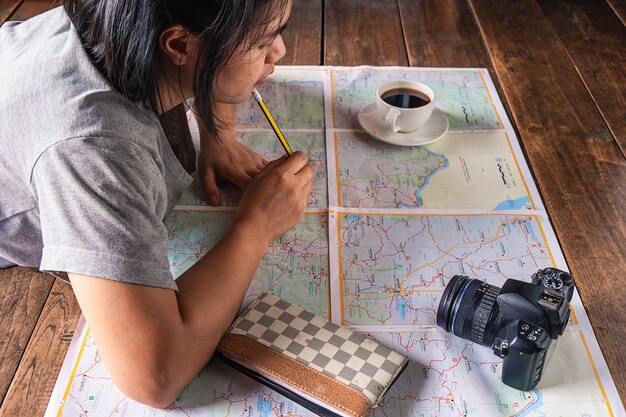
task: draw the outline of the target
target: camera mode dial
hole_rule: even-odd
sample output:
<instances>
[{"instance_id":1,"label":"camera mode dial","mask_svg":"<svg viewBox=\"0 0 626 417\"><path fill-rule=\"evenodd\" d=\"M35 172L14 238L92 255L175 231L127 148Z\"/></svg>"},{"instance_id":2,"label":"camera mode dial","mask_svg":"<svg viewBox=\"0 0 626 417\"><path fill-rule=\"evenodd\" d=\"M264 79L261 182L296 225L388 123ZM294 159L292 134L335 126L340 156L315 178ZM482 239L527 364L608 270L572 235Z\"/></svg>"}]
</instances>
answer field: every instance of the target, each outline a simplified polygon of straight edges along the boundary
<instances>
[{"instance_id":1,"label":"camera mode dial","mask_svg":"<svg viewBox=\"0 0 626 417\"><path fill-rule=\"evenodd\" d=\"M558 290L560 290L564 285L563 281L559 276L555 276L551 275L545 277L542 282L544 286L544 287L553 289Z\"/></svg>"},{"instance_id":2,"label":"camera mode dial","mask_svg":"<svg viewBox=\"0 0 626 417\"><path fill-rule=\"evenodd\" d=\"M547 289L551 289L562 293L572 286L573 282L573 277L569 273L553 268L545 268L537 271L532 277L532 283L538 283Z\"/></svg>"}]
</instances>

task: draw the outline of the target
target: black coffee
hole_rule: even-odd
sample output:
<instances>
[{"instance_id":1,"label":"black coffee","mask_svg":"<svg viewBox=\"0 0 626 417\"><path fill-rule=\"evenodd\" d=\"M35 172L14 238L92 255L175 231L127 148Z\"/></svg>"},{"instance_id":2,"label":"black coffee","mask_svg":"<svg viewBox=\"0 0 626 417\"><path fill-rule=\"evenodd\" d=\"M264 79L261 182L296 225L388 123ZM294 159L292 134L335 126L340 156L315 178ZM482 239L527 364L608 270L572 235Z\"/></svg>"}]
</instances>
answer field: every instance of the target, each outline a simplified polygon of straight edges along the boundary
<instances>
[{"instance_id":1,"label":"black coffee","mask_svg":"<svg viewBox=\"0 0 626 417\"><path fill-rule=\"evenodd\" d=\"M428 95L418 90L409 88L394 88L381 94L381 98L388 104L400 108L415 108L424 106L432 101Z\"/></svg>"}]
</instances>

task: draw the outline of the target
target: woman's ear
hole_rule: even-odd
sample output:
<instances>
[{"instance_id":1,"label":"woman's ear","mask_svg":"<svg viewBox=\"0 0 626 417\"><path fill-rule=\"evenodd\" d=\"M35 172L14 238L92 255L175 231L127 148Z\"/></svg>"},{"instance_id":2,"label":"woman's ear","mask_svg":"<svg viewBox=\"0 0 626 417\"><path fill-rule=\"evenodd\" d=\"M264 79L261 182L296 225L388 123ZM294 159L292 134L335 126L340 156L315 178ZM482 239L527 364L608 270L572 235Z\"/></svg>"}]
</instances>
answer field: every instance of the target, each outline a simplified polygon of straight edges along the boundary
<instances>
[{"instance_id":1,"label":"woman's ear","mask_svg":"<svg viewBox=\"0 0 626 417\"><path fill-rule=\"evenodd\" d=\"M197 38L191 34L188 30L179 25L174 25L164 30L159 37L159 46L164 57L166 57L173 65L180 66L187 64L191 61L198 43Z\"/></svg>"}]
</instances>

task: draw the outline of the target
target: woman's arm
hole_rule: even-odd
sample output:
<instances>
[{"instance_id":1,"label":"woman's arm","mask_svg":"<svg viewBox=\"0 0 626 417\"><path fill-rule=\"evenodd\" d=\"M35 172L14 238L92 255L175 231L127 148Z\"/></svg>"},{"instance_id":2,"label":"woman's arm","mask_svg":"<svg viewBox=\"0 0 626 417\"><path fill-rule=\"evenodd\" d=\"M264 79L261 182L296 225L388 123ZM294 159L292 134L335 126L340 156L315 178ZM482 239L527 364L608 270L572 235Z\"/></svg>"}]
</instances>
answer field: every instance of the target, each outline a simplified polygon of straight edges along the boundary
<instances>
[{"instance_id":1,"label":"woman's arm","mask_svg":"<svg viewBox=\"0 0 626 417\"><path fill-rule=\"evenodd\" d=\"M259 263L271 242L297 223L301 219L311 185L313 173L303 153L297 153L292 157L273 161L253 180L244 196L231 226L223 238L192 267L177 280L179 292L75 274L69 274L77 298L97 343L105 364L116 385L131 398L155 407L164 407L170 404L208 362L219 340L234 318Z\"/></svg>"}]
</instances>

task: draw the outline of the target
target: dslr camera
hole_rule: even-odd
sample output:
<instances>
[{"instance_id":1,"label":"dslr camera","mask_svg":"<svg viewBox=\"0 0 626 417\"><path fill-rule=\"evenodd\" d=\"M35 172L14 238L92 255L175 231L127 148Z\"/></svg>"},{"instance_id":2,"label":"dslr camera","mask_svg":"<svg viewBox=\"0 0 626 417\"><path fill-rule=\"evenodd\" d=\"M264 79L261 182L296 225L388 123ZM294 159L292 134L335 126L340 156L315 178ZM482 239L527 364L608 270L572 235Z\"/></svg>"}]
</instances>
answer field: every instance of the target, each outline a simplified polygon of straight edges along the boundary
<instances>
[{"instance_id":1,"label":"dslr camera","mask_svg":"<svg viewBox=\"0 0 626 417\"><path fill-rule=\"evenodd\" d=\"M540 379L544 368L547 353L552 341L562 335L568 321L570 313L569 305L574 291L574 279L569 273L553 268L544 268L533 274L531 283L508 279L501 288L461 275L455 275L446 286L438 307L437 316L437 325L459 337L481 345L491 347L494 353L503 359L502 380L504 384L520 390L528 390L536 386Z\"/></svg>"}]
</instances>

